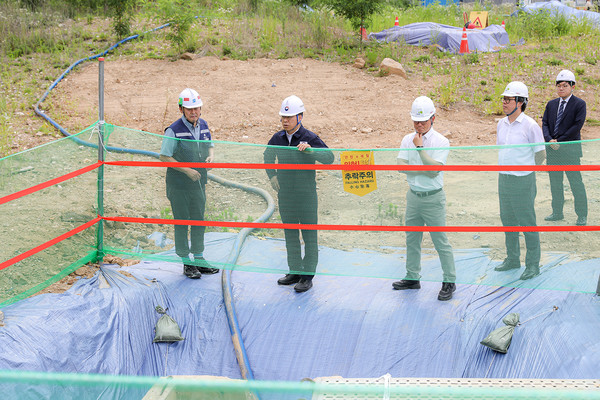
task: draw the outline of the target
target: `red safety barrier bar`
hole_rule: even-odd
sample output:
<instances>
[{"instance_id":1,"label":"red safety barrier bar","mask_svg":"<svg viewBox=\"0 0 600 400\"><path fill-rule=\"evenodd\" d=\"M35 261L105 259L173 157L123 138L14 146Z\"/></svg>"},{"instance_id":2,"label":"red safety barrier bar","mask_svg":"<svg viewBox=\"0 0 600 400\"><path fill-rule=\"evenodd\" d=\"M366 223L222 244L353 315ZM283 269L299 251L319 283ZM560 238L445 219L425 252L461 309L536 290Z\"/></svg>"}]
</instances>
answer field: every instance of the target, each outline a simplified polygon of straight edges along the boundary
<instances>
[{"instance_id":1,"label":"red safety barrier bar","mask_svg":"<svg viewBox=\"0 0 600 400\"><path fill-rule=\"evenodd\" d=\"M83 174L87 172L91 171L97 168L103 164L100 161L96 163L64 175L50 180L45 182L6 196L0 198L0 205L16 199L33 193L46 188Z\"/></svg>"},{"instance_id":2,"label":"red safety barrier bar","mask_svg":"<svg viewBox=\"0 0 600 400\"><path fill-rule=\"evenodd\" d=\"M27 251L4 262L0 263L0 270L1 270L22 260L26 258L50 247L57 243L62 241L92 226L98 222L102 220L102 218L98 216L92 220L78 227L55 238L45 243Z\"/></svg>"},{"instance_id":3,"label":"red safety barrier bar","mask_svg":"<svg viewBox=\"0 0 600 400\"><path fill-rule=\"evenodd\" d=\"M179 167L225 169L283 169L306 170L342 170L347 171L356 170L360 171L369 170L390 170L403 171L422 170L445 171L596 171L600 170L600 165L488 165L344 165L334 164L330 165L326 164L275 164L253 163L207 163L185 162L157 162L135 161L111 161L104 164L115 166L158 167Z\"/></svg>"},{"instance_id":4,"label":"red safety barrier bar","mask_svg":"<svg viewBox=\"0 0 600 400\"><path fill-rule=\"evenodd\" d=\"M244 222L210 221L186 220L182 220L151 218L123 217L101 217L105 220L110 221L151 224L182 225L207 226L214 226L236 228L286 229L327 230L354 231L412 231L435 232L529 232L533 231L546 232L587 231L596 231L600 230L600 226L558 226L554 225L550 226L392 226L370 225L332 225L310 224L266 223Z\"/></svg>"}]
</instances>

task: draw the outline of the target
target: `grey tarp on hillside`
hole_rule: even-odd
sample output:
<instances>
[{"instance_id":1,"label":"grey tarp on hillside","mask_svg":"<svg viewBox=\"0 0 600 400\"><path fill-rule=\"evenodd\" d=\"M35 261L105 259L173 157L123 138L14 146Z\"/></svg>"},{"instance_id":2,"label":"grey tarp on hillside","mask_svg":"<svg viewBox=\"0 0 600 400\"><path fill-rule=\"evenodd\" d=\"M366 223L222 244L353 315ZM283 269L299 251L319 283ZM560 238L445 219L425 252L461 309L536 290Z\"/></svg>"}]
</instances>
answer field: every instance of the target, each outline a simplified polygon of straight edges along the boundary
<instances>
[{"instance_id":1,"label":"grey tarp on hillside","mask_svg":"<svg viewBox=\"0 0 600 400\"><path fill-rule=\"evenodd\" d=\"M534 13L544 11L549 12L554 15L561 15L580 20L587 19L596 26L600 26L600 13L594 12L593 11L579 10L568 6L554 0L554 1L534 3L521 8L512 14L517 16L519 12Z\"/></svg>"},{"instance_id":2,"label":"grey tarp on hillside","mask_svg":"<svg viewBox=\"0 0 600 400\"><path fill-rule=\"evenodd\" d=\"M382 31L378 33L371 33L368 37L375 40L388 42L401 41L411 45L424 46L435 44L439 45L443 49L452 53L459 53L463 30L462 28L430 22L421 22L398 27L393 27ZM470 51L485 52L489 52L501 50L510 44L508 35L503 27L499 25L491 25L484 29L467 29L467 39Z\"/></svg>"}]
</instances>

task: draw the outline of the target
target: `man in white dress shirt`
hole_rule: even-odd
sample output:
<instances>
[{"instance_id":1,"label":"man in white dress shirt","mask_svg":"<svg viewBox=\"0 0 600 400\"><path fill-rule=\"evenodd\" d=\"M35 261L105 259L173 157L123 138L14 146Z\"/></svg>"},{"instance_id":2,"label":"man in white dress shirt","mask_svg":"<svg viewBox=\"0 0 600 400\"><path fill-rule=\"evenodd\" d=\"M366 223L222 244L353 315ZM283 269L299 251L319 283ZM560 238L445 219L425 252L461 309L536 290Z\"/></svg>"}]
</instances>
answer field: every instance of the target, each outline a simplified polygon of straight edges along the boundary
<instances>
[{"instance_id":1,"label":"man in white dress shirt","mask_svg":"<svg viewBox=\"0 0 600 400\"><path fill-rule=\"evenodd\" d=\"M507 115L497 123L497 144L502 146L509 145L522 145L502 147L499 151L499 165L540 165L544 162L545 154L544 138L541 127L530 117L524 114L528 100L528 87L521 82L516 81L508 84L503 94L503 112ZM537 192L536 183L536 176L534 171L501 171L499 175L498 186L500 213L501 221L504 226L536 226L536 217L534 205ZM525 270L521 276L521 280L531 279L539 274L539 265L541 252L539 232L524 232L526 247ZM507 256L501 265L496 267L495 271L505 271L521 268L520 253L519 232L505 232L505 243L507 251Z\"/></svg>"},{"instance_id":2,"label":"man in white dress shirt","mask_svg":"<svg viewBox=\"0 0 600 400\"><path fill-rule=\"evenodd\" d=\"M449 140L432 128L435 118L435 107L431 99L425 96L421 96L414 100L411 110L411 117L416 131L407 135L403 138L397 160L398 165L445 165L449 151ZM410 189L407 193L405 220L406 226L446 226L446 198L443 189L443 171L398 171L406 175ZM439 256L443 273L443 282L437 300L446 301L451 299L456 288L455 281L456 277L453 251L445 232L430 232L434 246ZM416 232L406 231L406 275L403 280L392 283L395 290L420 289L421 253L421 247L423 232Z\"/></svg>"}]
</instances>

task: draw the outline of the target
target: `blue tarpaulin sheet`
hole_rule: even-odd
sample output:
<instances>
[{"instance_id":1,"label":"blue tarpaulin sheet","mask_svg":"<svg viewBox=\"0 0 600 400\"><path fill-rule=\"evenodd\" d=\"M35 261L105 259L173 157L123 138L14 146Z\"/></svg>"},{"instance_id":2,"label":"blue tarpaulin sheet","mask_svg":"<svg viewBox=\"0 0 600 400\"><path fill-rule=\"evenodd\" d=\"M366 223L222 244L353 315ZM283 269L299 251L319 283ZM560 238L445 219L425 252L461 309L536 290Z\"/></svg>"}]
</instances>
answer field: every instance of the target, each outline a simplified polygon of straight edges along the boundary
<instances>
[{"instance_id":1,"label":"blue tarpaulin sheet","mask_svg":"<svg viewBox=\"0 0 600 400\"><path fill-rule=\"evenodd\" d=\"M423 46L427 46L436 44L445 50L452 53L459 53L463 32L462 28L430 22L421 22L387 29L377 33L370 33L368 37L375 40L389 42L403 42L410 45ZM491 25L483 29L466 29L469 51L486 52L491 52L500 50L510 44L508 35L503 27L499 25Z\"/></svg>"},{"instance_id":2,"label":"blue tarpaulin sheet","mask_svg":"<svg viewBox=\"0 0 600 400\"><path fill-rule=\"evenodd\" d=\"M232 273L234 302L254 377L263 380L293 380L336 375L352 378L379 377L389 372L393 377L600 379L600 340L600 298L594 294L573 291L595 291L599 260L577 260L558 264L552 254L546 256L541 275L528 282L529 288L494 286L500 279L517 281L521 271L496 272L487 249L455 250L457 270L474 269L481 275L480 284L458 284L452 301L438 302L440 267L436 257L423 258L423 278L421 290L392 291L392 279L337 275L326 267L330 261L346 259L355 268L387 268L399 278L405 273L400 249L378 252L355 250L351 252L321 247L319 269L332 275L317 275L312 290L298 295L291 286L277 286L279 274L236 271ZM179 264L145 260L131 267L105 266L94 278L80 280L64 294L41 294L3 308L6 325L0 329L0 370L17 370L157 376L174 375L212 375L240 378L222 298L220 275L205 275L199 280L186 279ZM249 267L266 257L285 264L285 245L283 240L249 237L237 263ZM502 324L502 317L512 312L519 313L523 324L516 327L508 354L496 354L479 342ZM155 322L160 318L153 308L161 304L178 323L185 341L153 344ZM227 233L209 233L205 255L212 260L225 260L235 235ZM61 385L12 394L9 388L2 388L4 398L69 398ZM128 398L122 392L106 391L97 398ZM563 282L574 290L547 290L538 288L555 286Z\"/></svg>"},{"instance_id":3,"label":"blue tarpaulin sheet","mask_svg":"<svg viewBox=\"0 0 600 400\"><path fill-rule=\"evenodd\" d=\"M552 0L554 1L532 3L517 10L513 15L517 15L520 11L528 13L532 13L539 12L544 10L557 15L563 15L567 17L572 17L576 19L587 19L594 24L600 26L600 13L586 10L579 10L568 6L558 1Z\"/></svg>"}]
</instances>

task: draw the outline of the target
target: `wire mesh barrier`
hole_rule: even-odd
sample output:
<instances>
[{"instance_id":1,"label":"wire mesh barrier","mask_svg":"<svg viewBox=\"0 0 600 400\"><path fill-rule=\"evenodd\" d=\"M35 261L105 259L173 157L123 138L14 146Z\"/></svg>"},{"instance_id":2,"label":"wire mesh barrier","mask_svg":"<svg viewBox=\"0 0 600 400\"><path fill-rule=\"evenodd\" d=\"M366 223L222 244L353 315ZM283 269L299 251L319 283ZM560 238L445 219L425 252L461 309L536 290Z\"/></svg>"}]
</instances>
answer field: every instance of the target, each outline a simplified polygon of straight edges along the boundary
<instances>
[{"instance_id":1,"label":"wire mesh barrier","mask_svg":"<svg viewBox=\"0 0 600 400\"><path fill-rule=\"evenodd\" d=\"M105 253L127 258L168 263L184 273L184 263L246 273L317 275L316 280L331 276L350 280L359 277L402 280L408 273L407 252L418 253L420 280L433 282L452 281L462 285L541 289L594 294L598 281L598 194L595 140L560 146L581 146L583 165L564 164L555 158L551 165L529 166L498 165L499 154L505 149L528 149L524 146L456 147L431 151L448 151L446 165L398 165L409 152L418 153L419 149L313 149L301 152L294 148L224 142L187 141L192 148L212 146L213 162L179 163L159 161L157 157L165 140L181 140L107 124L105 130L106 157L98 163L97 148L83 143L98 143L98 131L93 127L70 137L0 160L0 240L0 306L4 307L30 296ZM0 372L1 390L16 399L25 390L34 394L30 397L81 398L381 398L553 398L557 393L543 389L454 388L447 381L427 388L387 380L338 384L327 381L297 383L216 379L165 378ZM191 201L204 203L201 214L178 218L173 207L186 193L169 194L165 175L182 167L196 168L199 178L195 184ZM514 227L501 218L499 194L513 194L516 211L533 199L536 216L532 225ZM568 171L564 180L562 217L548 222L544 218L558 212L548 178L548 172ZM586 193L585 212L586 224L575 223L582 214L581 198L574 200L569 185L574 171L581 171ZM413 188L407 182L407 175L424 173L443 179L443 189ZM539 274L523 279L522 272L531 261L526 253L536 253L526 235L539 232ZM521 249L517 266L498 271L507 256L508 233L515 233ZM415 204L433 209L438 217L431 224L406 220ZM501 176L507 171L517 171L524 176L535 176L531 192L522 192L519 179L503 184ZM434 235L445 232L452 252L440 257ZM564 393L570 398L589 398L589 392L572 389ZM177 242L176 229L189 226L200 229L185 229L185 243ZM455 276L442 265L442 257L452 257ZM253 230L242 245L235 239L244 228ZM111 273L103 270L104 278L116 285ZM203 238L201 247L194 248L194 236ZM141 286L149 287L154 283L139 279ZM267 296L255 298L261 304L269 301ZM478 366L485 371L491 369L493 363ZM240 257L230 258L237 245ZM422 240L422 250L414 246ZM136 149L135 154L122 149Z\"/></svg>"},{"instance_id":2,"label":"wire mesh barrier","mask_svg":"<svg viewBox=\"0 0 600 400\"><path fill-rule=\"evenodd\" d=\"M291 173L289 182L281 180L291 194L289 209L299 209L312 200L317 211L316 222L302 226L282 222L280 212L274 212L266 223L255 222L266 209L267 201L264 197L210 180L206 187L206 208L203 220L189 221L174 220L165 186L165 164L150 160L159 151L163 136L109 125L106 144L119 148L137 148L142 154L107 152L104 168L104 248L110 253L126 257L181 262L181 257L173 252L174 230L179 224L205 227L207 234L235 233L244 228L254 228L252 239L263 240L267 249L262 260L246 260L240 265L227 265L228 247L218 243L207 248L207 257L217 268L287 273L290 267L285 250L285 228L306 228L307 233L318 232L318 246L339 251L338 256L317 265L316 274L389 278L403 278L406 253L406 232L423 233L422 280L442 281L439 260L428 232L446 232L454 253L457 282L592 292L596 290L595 271L585 262L599 257L597 227L593 223L598 207L595 190L598 178L595 165L519 167L521 171L536 169L537 193L534 204L540 226L504 227L500 221L498 201L498 147L450 147L447 164L442 167L397 165L398 149L354 150L313 149L313 153L333 153L334 164L277 165L275 169ZM91 171L4 204L2 230L6 245L0 251L4 263L15 256L51 240L97 217L96 174ZM3 159L1 194L5 196L94 165L95 150L66 139ZM90 230L86 230L69 239L78 251L59 250L66 242L48 248L0 274L4 280L2 301L46 280L31 280L32 276L51 277L98 247ZM404 220L407 194L411 194L405 175L399 171L411 169L442 170L446 207L446 227L407 226ZM215 142L215 159L210 173L231 182L263 189L277 202L278 194L270 185L264 162L265 146L222 142ZM513 273L489 272L506 257L505 231L540 232L541 265L557 271L564 263L570 265L556 279L521 281ZM542 217L553 213L547 170L560 169L581 170L587 193L590 224L578 227L572 198L565 178L564 220L545 222ZM304 179L309 182L315 175L317 201L307 197ZM584 161L593 160L595 141L583 142ZM351 164L352 158L369 160L369 168L348 164L342 168L340 159ZM93 142L94 132L91 128L75 136ZM41 255L49 257L48 272L39 266ZM385 257L377 265L371 260L373 252ZM521 233L522 255L527 251ZM471 249L482 249L474 259ZM297 149L278 148L285 154ZM68 253L72 257L56 257ZM584 280L582 274L591 274Z\"/></svg>"},{"instance_id":3,"label":"wire mesh barrier","mask_svg":"<svg viewBox=\"0 0 600 400\"><path fill-rule=\"evenodd\" d=\"M0 160L0 205L1 211L0 230L3 244L0 248L0 301L6 301L16 296L31 295L56 280L59 276L68 274L82 264L95 259L96 236L91 221L97 217L96 203L97 193L96 155L88 148L77 144L73 139L65 138ZM80 132L75 138L89 137L92 129Z\"/></svg>"},{"instance_id":4,"label":"wire mesh barrier","mask_svg":"<svg viewBox=\"0 0 600 400\"><path fill-rule=\"evenodd\" d=\"M503 226L499 211L498 178L504 167L498 165L499 146L450 148L446 166L397 166L398 149L350 150L313 149L302 164L272 166L280 172L281 192L274 191L265 170L271 169L264 164L266 146L215 141L214 145L215 157L210 173L224 179L267 191L279 206L267 223L255 223L267 207L267 200L261 196L208 180L205 191L206 207L203 221L188 222L190 226L205 226L207 234L222 238L243 228L255 228L251 239L264 241L264 258L244 261L235 265L226 265L228 248L222 244L208 245L205 258L221 269L287 273L290 267L303 267L289 260L285 248L285 229L305 228L306 234L318 231L318 245L326 251L338 251L337 256L318 263L315 274L391 278L402 278L405 272L406 232L423 233L422 279L441 282L442 276L439 260L428 232L446 232L454 253L457 282L501 286L531 287L588 292L595 292L594 272L584 261L598 258L596 226L592 223L598 207L595 197L596 166L527 166L511 167L524 174L536 169L535 209L539 226ZM184 222L174 220L165 185L165 164L149 161L147 157L110 152L106 159L106 220L108 233L105 239L106 250L127 257L147 257L180 263L180 255L167 251L174 243L173 229ZM405 219L407 196L412 193L402 171L420 170L443 170L443 191L446 201L446 226L407 226ZM505 236L506 232L539 232L542 268L558 270L564 264L576 269L552 279L528 281L518 280L519 274L493 271L506 257ZM574 225L577 218L566 178L565 183L566 198L563 221L543 221L553 211L547 170L580 168L588 191L590 224L583 226ZM158 151L164 137L112 126L109 142L113 145L128 147L140 143L144 149ZM287 193L284 207L293 210L306 210L309 203L317 211L313 223L295 225L281 219L281 193ZM584 142L584 161L593 160L595 142ZM331 164L313 163L316 156L330 152L336 160ZM521 264L525 264L526 244L521 233ZM276 148L284 154L299 152L294 148ZM311 182L316 182L316 200L311 195ZM589 275L588 283L582 285L581 273ZM385 257L375 263L372 256L376 253ZM362 163L366 158L370 165L363 167L350 162ZM472 249L481 249L474 257Z\"/></svg>"}]
</instances>

